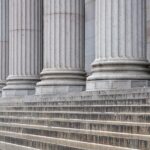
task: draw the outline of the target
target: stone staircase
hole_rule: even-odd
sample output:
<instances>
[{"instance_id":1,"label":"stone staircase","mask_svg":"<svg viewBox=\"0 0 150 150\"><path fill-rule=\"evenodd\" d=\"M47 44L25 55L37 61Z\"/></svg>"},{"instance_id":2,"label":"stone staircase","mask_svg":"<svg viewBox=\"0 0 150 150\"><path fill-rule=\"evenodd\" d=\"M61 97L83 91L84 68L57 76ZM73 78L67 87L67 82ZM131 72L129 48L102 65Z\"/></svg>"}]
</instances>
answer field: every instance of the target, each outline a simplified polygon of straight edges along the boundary
<instances>
[{"instance_id":1,"label":"stone staircase","mask_svg":"<svg viewBox=\"0 0 150 150\"><path fill-rule=\"evenodd\" d=\"M10 98L4 98L0 99L0 150L150 150L150 88L138 88L140 89L124 90L100 91L94 92L72 93L67 95L51 96L47 95L43 96L34 96Z\"/></svg>"}]
</instances>

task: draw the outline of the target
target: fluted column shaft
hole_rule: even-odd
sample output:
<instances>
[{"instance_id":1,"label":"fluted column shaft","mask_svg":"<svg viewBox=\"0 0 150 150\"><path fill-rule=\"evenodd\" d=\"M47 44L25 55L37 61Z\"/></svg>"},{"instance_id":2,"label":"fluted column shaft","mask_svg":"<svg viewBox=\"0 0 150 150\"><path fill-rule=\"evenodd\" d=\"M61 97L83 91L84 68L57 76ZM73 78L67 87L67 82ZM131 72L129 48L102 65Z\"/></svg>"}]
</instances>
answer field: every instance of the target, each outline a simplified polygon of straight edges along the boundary
<instances>
[{"instance_id":1,"label":"fluted column shaft","mask_svg":"<svg viewBox=\"0 0 150 150\"><path fill-rule=\"evenodd\" d=\"M145 80L150 79L150 76L148 66L148 62L146 58L146 38L145 34L146 28L145 24L146 18L145 14L146 10L145 6L146 4L145 0L96 0L96 33L95 31L96 37L96 54L94 63L92 65L92 75L88 77L88 81L87 90L98 89L104 85L104 89L108 87L113 88L112 80ZM102 84L102 86L99 85Z\"/></svg>"},{"instance_id":2,"label":"fluted column shaft","mask_svg":"<svg viewBox=\"0 0 150 150\"><path fill-rule=\"evenodd\" d=\"M44 0L44 68L41 74L41 80L43 81L37 84L37 94L56 93L66 92L73 91L82 91L85 84L84 59L84 39L85 41L84 34L84 10L85 4L84 0Z\"/></svg>"},{"instance_id":3,"label":"fluted column shaft","mask_svg":"<svg viewBox=\"0 0 150 150\"><path fill-rule=\"evenodd\" d=\"M4 89L3 95L5 96L22 95L26 95L33 94L35 89L36 82L39 81L39 76L42 66L42 14L43 16L42 9L42 0L10 0L9 6L10 12L9 38L10 42L9 47L10 54L9 61L10 61L9 66L9 75L7 79L7 85Z\"/></svg>"},{"instance_id":4,"label":"fluted column shaft","mask_svg":"<svg viewBox=\"0 0 150 150\"><path fill-rule=\"evenodd\" d=\"M2 88L4 87L6 83L6 79L8 75L9 61L8 63L9 51L8 53L9 47L9 30L8 32L9 28L9 1L7 0L0 0L0 96L1 94Z\"/></svg>"}]
</instances>

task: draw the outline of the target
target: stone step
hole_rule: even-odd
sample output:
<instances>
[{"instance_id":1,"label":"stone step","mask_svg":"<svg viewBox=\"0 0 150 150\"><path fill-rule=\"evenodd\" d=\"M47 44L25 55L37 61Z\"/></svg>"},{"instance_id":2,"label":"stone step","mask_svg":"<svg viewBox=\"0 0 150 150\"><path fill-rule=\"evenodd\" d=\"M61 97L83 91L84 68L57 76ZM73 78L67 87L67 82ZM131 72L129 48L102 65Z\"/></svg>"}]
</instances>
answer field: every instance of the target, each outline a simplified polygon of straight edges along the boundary
<instances>
[{"instance_id":1,"label":"stone step","mask_svg":"<svg viewBox=\"0 0 150 150\"><path fill-rule=\"evenodd\" d=\"M109 112L79 112L71 111L73 112L65 111L31 111L11 111L9 112L5 111L1 111L0 113L0 117L3 116L8 117L6 116L10 116L10 119L12 116L21 117L29 117L46 118L58 118L75 119L93 120L101 120L116 121L120 121L137 122L145 122L150 123L150 113L134 113L128 112L130 113L125 112L121 113L115 112L117 113ZM0 119L1 122L1 118Z\"/></svg>"},{"instance_id":2,"label":"stone step","mask_svg":"<svg viewBox=\"0 0 150 150\"><path fill-rule=\"evenodd\" d=\"M51 137L58 138L73 140L85 142L100 144L104 144L105 143L107 145L119 146L131 148L146 149L150 148L150 136L148 135L131 134L127 133L120 133L104 131L93 130L77 129L68 128L52 127L43 126L31 125L27 127L25 126L27 125L10 124L10 125L6 127L0 128L1 131L11 132L25 134L30 134L34 135Z\"/></svg>"},{"instance_id":3,"label":"stone step","mask_svg":"<svg viewBox=\"0 0 150 150\"><path fill-rule=\"evenodd\" d=\"M150 112L150 105L116 105L118 106L112 105L84 105L80 106L66 105L53 105L49 106L27 106L5 107L1 107L0 112L3 110L4 111L9 111L7 112L14 111L76 111L87 112L85 111L92 112Z\"/></svg>"},{"instance_id":4,"label":"stone step","mask_svg":"<svg viewBox=\"0 0 150 150\"><path fill-rule=\"evenodd\" d=\"M93 91L89 91L81 92L81 95L92 95L90 94L97 95L103 95L106 94L104 95L119 94L124 94L122 93L131 94L146 93L150 93L150 88L148 87L141 87L143 88L139 87L137 88L123 89L115 89L107 90Z\"/></svg>"},{"instance_id":5,"label":"stone step","mask_svg":"<svg viewBox=\"0 0 150 150\"><path fill-rule=\"evenodd\" d=\"M146 134L144 135L150 134L150 123L131 122L110 121L92 120L73 119L65 119L55 118L51 119L47 118L33 118L27 117L26 118L20 117L1 117L0 120L0 126L8 126L10 122L11 123L16 123L30 125L40 125L52 127L58 127L75 128L79 129L98 130L105 131L118 132L127 133L142 134Z\"/></svg>"},{"instance_id":6,"label":"stone step","mask_svg":"<svg viewBox=\"0 0 150 150\"><path fill-rule=\"evenodd\" d=\"M40 99L40 100L36 102L32 101L28 102L21 102L23 101L17 102L13 102L12 104L12 101L5 102L1 102L0 100L0 107L4 107L5 106L10 107L15 106L13 107L21 106L19 107L24 106L43 106L60 105L139 105L150 104L150 99L146 98L134 98L126 99L128 98L118 99L114 98L110 99L104 98L106 99L97 98L99 99L85 99L85 100L81 98L82 99L74 100L63 100L57 101L59 100L53 100L45 101Z\"/></svg>"},{"instance_id":7,"label":"stone step","mask_svg":"<svg viewBox=\"0 0 150 150\"><path fill-rule=\"evenodd\" d=\"M17 97L11 98L11 100L10 102L10 98L2 98L0 102L1 107L2 106L6 105L12 106L17 104L20 105L24 104L29 105L40 105L44 104L47 105L52 104L69 103L74 104L72 103L81 104L87 102L101 101L104 103L108 101L127 101L127 100L131 101L143 99L143 100L146 99L148 103L150 103L150 99L149 101L150 96L150 92L148 93L129 93L123 92L126 94L117 94L118 91L115 91L117 92L111 95L103 94L105 95L100 94L96 94L98 93L92 95L92 94L87 95L86 92L84 94L80 94L80 92L78 95L68 96L67 95L63 96L55 96L57 97L51 96L33 96L21 97ZM107 94L107 91L106 92Z\"/></svg>"},{"instance_id":8,"label":"stone step","mask_svg":"<svg viewBox=\"0 0 150 150\"><path fill-rule=\"evenodd\" d=\"M143 91L139 93L135 90L133 94L129 91L111 92L83 92L78 95L52 96L31 96L10 99L8 98L0 100L0 140L7 143L14 144L26 147L31 147L36 149L49 150L113 150L123 150L128 146L128 150L132 150L135 148L142 150L150 150L150 89L147 91Z\"/></svg>"},{"instance_id":9,"label":"stone step","mask_svg":"<svg viewBox=\"0 0 150 150\"><path fill-rule=\"evenodd\" d=\"M44 150L80 150L138 150L140 149L132 148L128 148L115 146L103 144L99 144L86 142L79 141L67 139L58 138L50 137L35 135L19 133L3 131L0 131L0 138L1 142L3 140L10 143L12 142L18 145L21 144L24 146L28 146L41 149ZM56 148L59 146L61 146L61 148ZM142 150L149 150L146 148ZM53 144L53 148L52 146Z\"/></svg>"},{"instance_id":10,"label":"stone step","mask_svg":"<svg viewBox=\"0 0 150 150\"><path fill-rule=\"evenodd\" d=\"M0 142L0 150L80 150L82 149L68 147L55 145L53 144L51 144L47 145L49 144L34 141L30 141L25 139L24 141L24 139L20 139L8 137L6 137L6 140L5 139L5 137L1 136L0 135L0 139L4 141L7 141L8 142ZM26 146L21 146L23 145L28 145ZM32 148L34 147L39 147L37 148ZM12 143L17 143L15 144Z\"/></svg>"},{"instance_id":11,"label":"stone step","mask_svg":"<svg viewBox=\"0 0 150 150\"><path fill-rule=\"evenodd\" d=\"M57 107L62 106L60 107L65 106L73 106L71 107L79 106L83 106L87 105L88 106L92 106L105 105L105 106L109 105L113 106L112 105L116 106L119 105L124 105L124 106L128 105L132 106L133 105L150 105L150 100L148 99L126 99L122 100L93 100L77 101L67 101L51 102L53 101L47 102L32 103L30 104L27 103L23 104L17 103L11 104L13 105L8 104L5 106L1 105L1 102L0 105L0 110L6 108L9 110L9 109L16 108L20 108L18 107L22 108L31 107L29 108L36 107L40 107L59 106Z\"/></svg>"},{"instance_id":12,"label":"stone step","mask_svg":"<svg viewBox=\"0 0 150 150\"><path fill-rule=\"evenodd\" d=\"M12 143L2 142L0 140L0 150L41 150L39 149L33 148L19 145L13 144Z\"/></svg>"},{"instance_id":13,"label":"stone step","mask_svg":"<svg viewBox=\"0 0 150 150\"><path fill-rule=\"evenodd\" d=\"M97 98L90 99L89 98L83 99L83 98L72 100L73 99L63 100L64 99L60 100L49 100L45 101L41 99L40 100L35 102L33 101L28 102L24 102L23 105L32 106L37 106L35 105L39 106L43 105L47 106L52 105L121 105L125 104L123 105L140 104L150 104L150 99L146 97L145 99L144 97L138 98L140 97L134 98L118 98L118 99L114 97L110 98L104 97L106 98L102 98L101 97ZM22 103L19 103L18 103L18 105L20 104L22 107ZM13 106L12 104L11 106Z\"/></svg>"}]
</instances>

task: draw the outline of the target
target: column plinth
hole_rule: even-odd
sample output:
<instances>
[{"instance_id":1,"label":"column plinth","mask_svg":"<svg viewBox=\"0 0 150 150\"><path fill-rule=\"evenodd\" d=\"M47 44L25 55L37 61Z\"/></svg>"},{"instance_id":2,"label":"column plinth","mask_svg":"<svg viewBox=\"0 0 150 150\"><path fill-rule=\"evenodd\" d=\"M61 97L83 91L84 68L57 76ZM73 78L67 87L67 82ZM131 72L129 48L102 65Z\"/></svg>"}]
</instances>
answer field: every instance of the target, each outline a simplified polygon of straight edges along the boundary
<instances>
[{"instance_id":1,"label":"column plinth","mask_svg":"<svg viewBox=\"0 0 150 150\"><path fill-rule=\"evenodd\" d=\"M110 0L112 1L106 0L96 0L96 32L95 30L96 38L96 49L95 60L92 65L92 73L87 79L87 90L112 89L139 87L149 86L150 72L149 67L149 63L146 57L146 24L145 26L146 18L146 13L145 15L146 9L146 4L145 0Z\"/></svg>"},{"instance_id":2,"label":"column plinth","mask_svg":"<svg viewBox=\"0 0 150 150\"><path fill-rule=\"evenodd\" d=\"M9 24L10 22L9 31L9 42L10 40L9 49L10 54L9 57L9 75L7 79L7 86L3 88L3 97L10 96L12 96L31 95L35 93L35 88L36 84L40 79L40 73L42 66L42 14L43 16L42 9L42 0L11 0L9 3L9 13L10 17Z\"/></svg>"},{"instance_id":3,"label":"column plinth","mask_svg":"<svg viewBox=\"0 0 150 150\"><path fill-rule=\"evenodd\" d=\"M85 82L84 59L84 39L85 41L84 34L84 10L85 4L84 0L44 0L44 68L41 74L41 82L37 83L36 94L59 94L63 93L81 91L85 89Z\"/></svg>"}]
</instances>

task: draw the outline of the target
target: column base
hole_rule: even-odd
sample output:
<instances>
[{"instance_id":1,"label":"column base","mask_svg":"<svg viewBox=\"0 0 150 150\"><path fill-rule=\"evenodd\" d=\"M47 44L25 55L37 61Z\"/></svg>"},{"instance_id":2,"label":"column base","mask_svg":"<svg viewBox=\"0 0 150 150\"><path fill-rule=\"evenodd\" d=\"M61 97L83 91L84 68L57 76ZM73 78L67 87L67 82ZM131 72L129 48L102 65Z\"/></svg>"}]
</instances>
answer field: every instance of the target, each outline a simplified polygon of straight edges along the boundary
<instances>
[{"instance_id":1,"label":"column base","mask_svg":"<svg viewBox=\"0 0 150 150\"><path fill-rule=\"evenodd\" d=\"M36 95L46 95L48 94L52 95L59 94L63 94L71 92L78 92L85 91L85 86L80 85L82 86L65 85L67 86L61 85L56 86L58 85L53 86L55 85L52 86L38 86L36 89Z\"/></svg>"},{"instance_id":2,"label":"column base","mask_svg":"<svg viewBox=\"0 0 150 150\"><path fill-rule=\"evenodd\" d=\"M92 65L92 73L87 79L87 85L86 90L89 91L97 90L118 89L127 89L139 87L148 87L150 84L150 73L149 62L142 60L144 61L129 60L125 59L127 60L117 60L102 62L104 61L95 61Z\"/></svg>"},{"instance_id":3,"label":"column base","mask_svg":"<svg viewBox=\"0 0 150 150\"><path fill-rule=\"evenodd\" d=\"M13 89L15 90L11 89L6 89L8 90L4 89L2 92L2 97L9 97L20 96L33 95L35 94L35 89L30 89L26 90L20 89Z\"/></svg>"},{"instance_id":4,"label":"column base","mask_svg":"<svg viewBox=\"0 0 150 150\"><path fill-rule=\"evenodd\" d=\"M35 89L36 83L40 80L37 78L32 78L28 77L20 79L22 78L20 77L19 76L17 80L16 78L18 77L11 77L11 78L9 77L7 81L7 86L5 86L2 90L2 97L10 97L19 96L34 95L35 93Z\"/></svg>"},{"instance_id":5,"label":"column base","mask_svg":"<svg viewBox=\"0 0 150 150\"><path fill-rule=\"evenodd\" d=\"M64 69L58 70L48 69L44 69L42 73L41 74L41 82L37 83L36 91L36 95L40 95L51 94L49 95L58 94L64 94L70 92L78 92L85 91L85 73L84 71L76 70L68 70Z\"/></svg>"},{"instance_id":6,"label":"column base","mask_svg":"<svg viewBox=\"0 0 150 150\"><path fill-rule=\"evenodd\" d=\"M86 90L88 91L105 90L120 89L127 89L141 87L150 87L150 80L95 80L91 81L87 81Z\"/></svg>"},{"instance_id":7,"label":"column base","mask_svg":"<svg viewBox=\"0 0 150 150\"><path fill-rule=\"evenodd\" d=\"M2 89L6 86L6 82L1 81L0 84L0 98L2 95Z\"/></svg>"}]
</instances>

